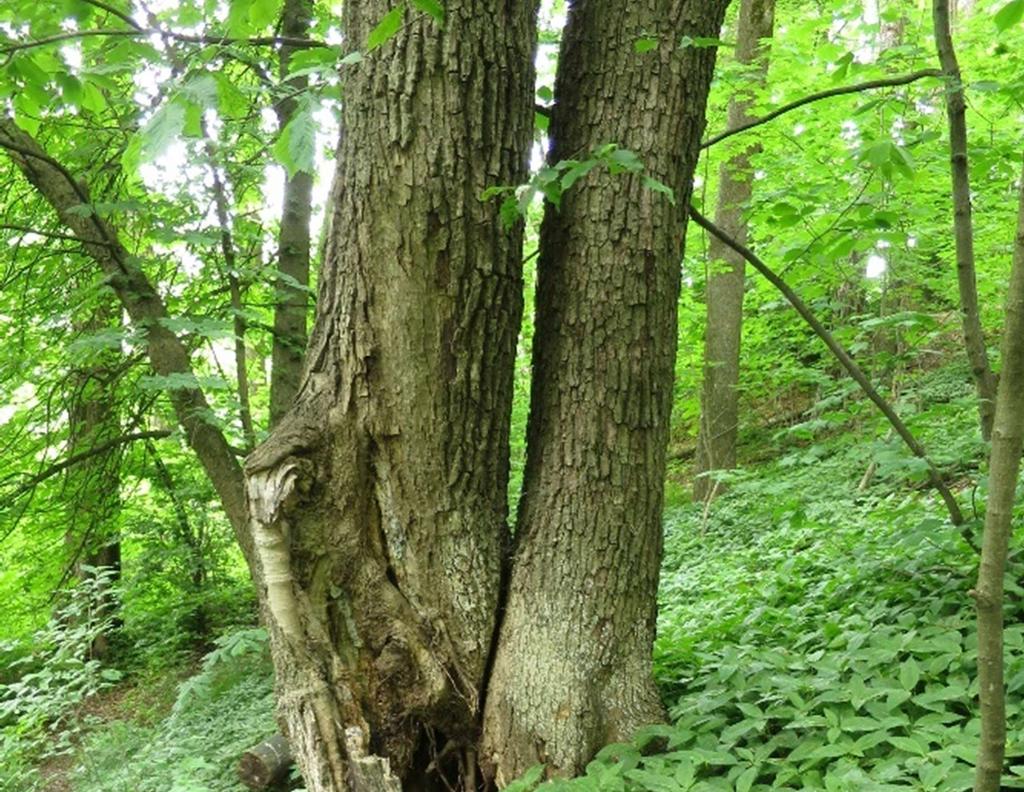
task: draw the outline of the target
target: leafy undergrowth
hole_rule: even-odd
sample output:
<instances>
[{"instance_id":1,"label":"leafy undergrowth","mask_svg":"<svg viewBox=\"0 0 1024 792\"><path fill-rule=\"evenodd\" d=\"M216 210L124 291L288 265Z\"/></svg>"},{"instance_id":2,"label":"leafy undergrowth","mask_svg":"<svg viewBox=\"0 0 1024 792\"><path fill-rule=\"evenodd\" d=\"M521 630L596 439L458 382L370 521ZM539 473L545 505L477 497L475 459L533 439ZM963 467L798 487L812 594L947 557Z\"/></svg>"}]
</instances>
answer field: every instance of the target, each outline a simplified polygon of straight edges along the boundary
<instances>
[{"instance_id":1,"label":"leafy undergrowth","mask_svg":"<svg viewBox=\"0 0 1024 792\"><path fill-rule=\"evenodd\" d=\"M111 721L88 734L77 755L77 766L71 773L71 785L75 792L235 792L244 790L234 772L242 752L274 732L272 677L264 630L246 629L230 633L217 641L217 648L205 657L201 671L180 685L171 712L149 723L149 718Z\"/></svg>"},{"instance_id":2,"label":"leafy undergrowth","mask_svg":"<svg viewBox=\"0 0 1024 792\"><path fill-rule=\"evenodd\" d=\"M666 550L655 666L674 723L647 729L633 743L607 746L578 779L548 781L539 790L684 792L688 790L951 790L970 789L977 743L974 611L969 592L976 573L975 553L943 514L930 492L914 491L906 477L919 474L914 462L883 440L884 428L861 426L861 437L847 433L814 443L813 434L794 444L791 431L776 438L784 449L774 462L734 477L729 491L706 514L696 505L675 506L666 513ZM941 374L920 386L913 425L949 472L976 467L979 456L973 413L962 382ZM1009 741L1005 789L1024 788L1024 734L1021 729L1021 695L1024 688L1024 589L1008 578L1007 659ZM861 492L858 484L872 458L879 462L873 486ZM517 790L534 788L536 773L508 787ZM973 500L984 503L984 477Z\"/></svg>"}]
</instances>

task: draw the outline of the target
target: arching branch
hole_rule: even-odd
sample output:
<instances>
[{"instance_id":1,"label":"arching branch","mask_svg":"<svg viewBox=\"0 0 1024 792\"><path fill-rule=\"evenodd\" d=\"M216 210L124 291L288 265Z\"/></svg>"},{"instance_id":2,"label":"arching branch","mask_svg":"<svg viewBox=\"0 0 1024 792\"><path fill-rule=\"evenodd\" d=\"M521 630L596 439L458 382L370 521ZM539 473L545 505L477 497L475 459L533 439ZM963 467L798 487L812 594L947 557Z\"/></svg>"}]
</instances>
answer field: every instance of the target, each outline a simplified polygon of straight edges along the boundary
<instances>
[{"instance_id":1,"label":"arching branch","mask_svg":"<svg viewBox=\"0 0 1024 792\"><path fill-rule=\"evenodd\" d=\"M705 140L701 145L702 150L708 148L728 138L762 125L801 107L826 99L886 87L905 85L929 77L942 77L942 71L935 69L926 69L898 77L873 80L826 90L809 95L784 105L765 115L752 120L735 128L724 131Z\"/></svg>"},{"instance_id":2,"label":"arching branch","mask_svg":"<svg viewBox=\"0 0 1024 792\"><path fill-rule=\"evenodd\" d=\"M913 454L927 464L930 483L940 495L946 506L952 523L958 526L963 525L964 519L956 500L946 485L939 471L928 457L924 448L913 435L888 402L881 396L861 369L791 287L777 275L749 248L733 239L691 206L690 215L695 222L745 259L773 285L779 290L825 344L844 368L887 419Z\"/></svg>"}]
</instances>

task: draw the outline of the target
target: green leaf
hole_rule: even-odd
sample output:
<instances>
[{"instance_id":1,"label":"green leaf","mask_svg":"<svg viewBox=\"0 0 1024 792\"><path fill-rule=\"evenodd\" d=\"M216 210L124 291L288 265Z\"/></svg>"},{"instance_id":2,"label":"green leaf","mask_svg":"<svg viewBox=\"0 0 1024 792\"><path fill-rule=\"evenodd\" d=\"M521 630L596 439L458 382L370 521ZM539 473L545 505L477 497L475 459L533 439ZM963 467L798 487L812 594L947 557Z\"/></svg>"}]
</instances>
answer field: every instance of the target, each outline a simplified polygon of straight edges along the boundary
<instances>
[{"instance_id":1,"label":"green leaf","mask_svg":"<svg viewBox=\"0 0 1024 792\"><path fill-rule=\"evenodd\" d=\"M313 115L313 107L311 102L302 102L272 148L273 155L285 168L290 179L299 171L313 173L315 156L317 127Z\"/></svg>"},{"instance_id":2,"label":"green leaf","mask_svg":"<svg viewBox=\"0 0 1024 792\"><path fill-rule=\"evenodd\" d=\"M445 15L443 6L436 0L410 0L411 4L417 9L431 16L440 27L444 27Z\"/></svg>"},{"instance_id":3,"label":"green leaf","mask_svg":"<svg viewBox=\"0 0 1024 792\"><path fill-rule=\"evenodd\" d=\"M909 753L924 756L928 751L928 745L914 737L890 736L887 738L889 743L898 748Z\"/></svg>"},{"instance_id":4,"label":"green leaf","mask_svg":"<svg viewBox=\"0 0 1024 792\"><path fill-rule=\"evenodd\" d=\"M997 29L1001 32L1019 23L1024 17L1024 0L1011 0L995 14L994 19Z\"/></svg>"},{"instance_id":5,"label":"green leaf","mask_svg":"<svg viewBox=\"0 0 1024 792\"><path fill-rule=\"evenodd\" d=\"M920 679L920 669L915 660L912 658L904 662L900 668L900 684L908 691L913 691Z\"/></svg>"},{"instance_id":6,"label":"green leaf","mask_svg":"<svg viewBox=\"0 0 1024 792\"><path fill-rule=\"evenodd\" d=\"M256 30L262 30L268 27L274 23L280 15L281 9L281 4L280 0L252 0L249 10L249 18L251 23Z\"/></svg>"},{"instance_id":7,"label":"green leaf","mask_svg":"<svg viewBox=\"0 0 1024 792\"><path fill-rule=\"evenodd\" d=\"M662 182L649 176L643 176L643 182L645 186L653 191L666 195L671 204L675 205L676 201L675 197L674 190L666 185Z\"/></svg>"},{"instance_id":8,"label":"green leaf","mask_svg":"<svg viewBox=\"0 0 1024 792\"><path fill-rule=\"evenodd\" d=\"M698 37L682 36L678 46L680 49L689 48L705 48L722 46L728 43L715 37Z\"/></svg>"},{"instance_id":9,"label":"green leaf","mask_svg":"<svg viewBox=\"0 0 1024 792\"><path fill-rule=\"evenodd\" d=\"M252 21L250 11L254 0L230 0L228 15L226 23L227 31L232 37L246 37L253 33Z\"/></svg>"},{"instance_id":10,"label":"green leaf","mask_svg":"<svg viewBox=\"0 0 1024 792\"><path fill-rule=\"evenodd\" d=\"M381 46L396 34L401 27L404 19L405 7L400 4L387 13L370 33L367 38L365 50L369 52Z\"/></svg>"},{"instance_id":11,"label":"green leaf","mask_svg":"<svg viewBox=\"0 0 1024 792\"><path fill-rule=\"evenodd\" d=\"M506 786L504 792L531 792L540 782L543 778L545 766L542 763L534 766L528 770L518 779Z\"/></svg>"},{"instance_id":12,"label":"green leaf","mask_svg":"<svg viewBox=\"0 0 1024 792\"><path fill-rule=\"evenodd\" d=\"M176 140L180 137L184 129L186 118L185 106L181 102L172 100L160 107L138 134L141 139L140 160L145 161L151 161L161 154Z\"/></svg>"},{"instance_id":13,"label":"green leaf","mask_svg":"<svg viewBox=\"0 0 1024 792\"><path fill-rule=\"evenodd\" d=\"M659 41L655 38L649 37L642 37L634 41L634 51L641 54L657 49Z\"/></svg>"},{"instance_id":14,"label":"green leaf","mask_svg":"<svg viewBox=\"0 0 1024 792\"><path fill-rule=\"evenodd\" d=\"M94 113L102 112L107 106L106 99L102 91L90 80L83 82L80 106L84 109Z\"/></svg>"},{"instance_id":15,"label":"green leaf","mask_svg":"<svg viewBox=\"0 0 1024 792\"><path fill-rule=\"evenodd\" d=\"M759 767L753 766L747 769L737 778L735 788L736 792L749 792L759 773Z\"/></svg>"},{"instance_id":16,"label":"green leaf","mask_svg":"<svg viewBox=\"0 0 1024 792\"><path fill-rule=\"evenodd\" d=\"M573 186L573 184L592 170L599 162L595 159L589 159L582 162L566 161L559 163L559 167L563 166L569 166L562 178L561 184L563 191L567 190Z\"/></svg>"}]
</instances>

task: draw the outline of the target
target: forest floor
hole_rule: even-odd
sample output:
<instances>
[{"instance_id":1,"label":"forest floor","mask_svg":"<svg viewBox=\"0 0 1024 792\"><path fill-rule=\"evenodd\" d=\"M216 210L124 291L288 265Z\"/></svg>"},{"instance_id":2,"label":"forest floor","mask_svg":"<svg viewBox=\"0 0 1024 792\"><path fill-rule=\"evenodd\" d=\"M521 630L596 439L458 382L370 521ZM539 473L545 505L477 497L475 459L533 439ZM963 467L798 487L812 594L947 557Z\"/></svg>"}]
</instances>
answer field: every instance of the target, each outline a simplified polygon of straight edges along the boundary
<instances>
[{"instance_id":1,"label":"forest floor","mask_svg":"<svg viewBox=\"0 0 1024 792\"><path fill-rule=\"evenodd\" d=\"M948 523L935 496L920 485L921 467L886 436L886 428L841 385L803 423L780 430L747 432L741 456L749 464L730 476L728 491L708 508L688 502L688 474L682 469L671 472L666 510L666 542L654 667L674 724L651 727L633 743L606 747L580 779L545 783L542 789L674 792L689 790L969 790L977 741L974 616L969 592L976 572L976 556L962 532ZM261 631L248 629L223 637L196 673L181 683L180 669L168 669L153 679L127 684L105 698L73 756L46 766L47 788L56 792L239 792L233 772L240 752L273 731L272 684ZM919 376L899 407L942 468L965 485L958 494L972 520L964 530L974 542L986 493L971 390L964 371L945 369ZM1024 789L1024 732L1021 727L1021 695L1024 690L1024 588L1009 578L1007 623L1009 755L1007 789ZM870 463L877 465L869 483L860 486Z\"/></svg>"}]
</instances>

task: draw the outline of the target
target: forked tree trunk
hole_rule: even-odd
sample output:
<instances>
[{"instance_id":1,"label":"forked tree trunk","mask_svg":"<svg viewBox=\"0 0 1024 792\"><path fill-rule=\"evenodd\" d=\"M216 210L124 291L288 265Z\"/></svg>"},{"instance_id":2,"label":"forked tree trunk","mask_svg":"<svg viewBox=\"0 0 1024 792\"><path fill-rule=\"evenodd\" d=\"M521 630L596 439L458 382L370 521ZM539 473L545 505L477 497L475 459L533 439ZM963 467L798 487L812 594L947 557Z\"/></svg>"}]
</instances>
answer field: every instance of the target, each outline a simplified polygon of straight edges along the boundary
<instances>
[{"instance_id":1,"label":"forked tree trunk","mask_svg":"<svg viewBox=\"0 0 1024 792\"><path fill-rule=\"evenodd\" d=\"M709 473L735 468L738 425L738 389L745 275L744 258L713 236L709 245L709 267L706 295L707 322L705 340L704 371L694 488L694 500L705 500L721 491L721 486ZM753 191L752 157L760 151L760 144L753 144L735 154L720 167L715 223L737 241L744 243L748 234L745 213ZM775 0L741 0L737 32L736 61L745 65L757 64L747 74L752 87L763 87L768 67L767 53L762 50L761 41L772 37ZM750 111L754 99L748 90L740 87L729 102L728 128L734 129L753 120Z\"/></svg>"},{"instance_id":2,"label":"forked tree trunk","mask_svg":"<svg viewBox=\"0 0 1024 792\"><path fill-rule=\"evenodd\" d=\"M309 173L300 171L286 177L278 242L278 267L281 277L275 287L275 297L270 394L270 425L275 426L291 406L300 385L306 344L309 306L308 290L310 274L310 229L313 176ZM308 35L312 14L312 0L285 0L281 22L281 35L302 39ZM276 109L280 128L284 129L294 116L297 104L293 97L281 99ZM291 58L296 49L288 44L282 46L280 57L280 75L283 80L287 75ZM308 85L308 78L296 77L284 82L288 91L300 91Z\"/></svg>"},{"instance_id":3,"label":"forked tree trunk","mask_svg":"<svg viewBox=\"0 0 1024 792\"><path fill-rule=\"evenodd\" d=\"M564 195L560 210L547 209L541 234L527 459L508 601L487 696L482 757L501 786L537 762L546 762L553 773L568 774L581 769L603 743L628 736L639 726L664 717L650 672L662 541L661 520L665 456L671 406L683 233L716 51L708 48L679 47L681 36L717 37L726 0L648 0L629 4L592 0L571 5L562 45L552 121L553 159L582 158L602 143L614 142L637 153L652 176L675 190L676 203L647 188L637 176L593 172ZM635 42L654 35L658 48L638 54Z\"/></svg>"},{"instance_id":4,"label":"forked tree trunk","mask_svg":"<svg viewBox=\"0 0 1024 792\"><path fill-rule=\"evenodd\" d=\"M443 30L426 15L409 15L396 36L366 56L346 80L332 231L325 255L305 377L294 406L247 463L247 485L279 691L279 712L309 792L427 788L475 743L482 682L492 639L507 532L508 439L514 355L521 314L521 233L504 230L495 204L478 200L485 187L524 181L533 120L535 3L464 0L447 3ZM394 5L390 0L345 3L343 28L349 41L361 42Z\"/></svg>"},{"instance_id":5,"label":"forked tree trunk","mask_svg":"<svg viewBox=\"0 0 1024 792\"><path fill-rule=\"evenodd\" d=\"M965 347L979 402L979 415L982 434L985 441L991 437L996 395L996 380L990 366L980 317L973 243L973 229L969 174L967 130L965 116L965 102L962 79L951 36L949 0L933 0L933 17L935 41L945 80L945 96L950 138L950 154L957 274Z\"/></svg>"},{"instance_id":6,"label":"forked tree trunk","mask_svg":"<svg viewBox=\"0 0 1024 792\"><path fill-rule=\"evenodd\" d=\"M995 792L999 791L1005 753L1006 723L1003 657L1003 591L1007 552L1019 473L1024 432L1024 172L1022 174L1013 262L1006 304L1006 318L1001 351L1002 366L996 402L989 469L989 489L977 586L975 590L978 624L978 663L981 734L973 792Z\"/></svg>"}]
</instances>

